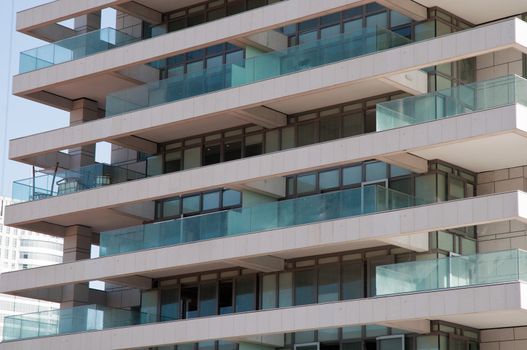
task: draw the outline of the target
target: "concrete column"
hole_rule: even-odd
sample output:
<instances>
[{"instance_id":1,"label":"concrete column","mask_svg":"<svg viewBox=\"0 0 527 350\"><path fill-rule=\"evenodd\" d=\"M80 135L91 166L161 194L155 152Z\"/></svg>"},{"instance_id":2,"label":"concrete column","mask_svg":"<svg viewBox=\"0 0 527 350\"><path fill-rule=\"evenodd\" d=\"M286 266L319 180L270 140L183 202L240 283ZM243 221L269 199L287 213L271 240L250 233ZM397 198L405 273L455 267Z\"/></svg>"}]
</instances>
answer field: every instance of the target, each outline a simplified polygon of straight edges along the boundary
<instances>
[{"instance_id":1,"label":"concrete column","mask_svg":"<svg viewBox=\"0 0 527 350\"><path fill-rule=\"evenodd\" d=\"M89 121L94 120L99 118L99 111L97 102L86 99L81 99L73 101L73 109L70 113L70 125L75 125ZM95 152L96 144L88 145L75 148L69 150L70 160L70 169L74 170L87 165L93 164L95 161Z\"/></svg>"},{"instance_id":2,"label":"concrete column","mask_svg":"<svg viewBox=\"0 0 527 350\"><path fill-rule=\"evenodd\" d=\"M67 285L62 287L62 301L60 304L60 309L69 308L85 305L90 305L89 294L89 283L80 283L82 284Z\"/></svg>"},{"instance_id":3,"label":"concrete column","mask_svg":"<svg viewBox=\"0 0 527 350\"><path fill-rule=\"evenodd\" d=\"M83 34L92 31L97 30L101 28L101 11L99 11L83 15L74 19L74 28L77 34Z\"/></svg>"},{"instance_id":4,"label":"concrete column","mask_svg":"<svg viewBox=\"0 0 527 350\"><path fill-rule=\"evenodd\" d=\"M92 232L90 228L82 226L71 226L66 228L63 247L63 263L78 261L78 260L89 259L90 257L92 238Z\"/></svg>"},{"instance_id":5,"label":"concrete column","mask_svg":"<svg viewBox=\"0 0 527 350\"><path fill-rule=\"evenodd\" d=\"M63 262L66 263L90 258L92 238L92 232L90 228L82 226L71 226L66 229L63 248ZM82 284L68 285L64 286L62 296L61 308L67 308L82 305L90 304L89 295L89 283L80 283Z\"/></svg>"}]
</instances>

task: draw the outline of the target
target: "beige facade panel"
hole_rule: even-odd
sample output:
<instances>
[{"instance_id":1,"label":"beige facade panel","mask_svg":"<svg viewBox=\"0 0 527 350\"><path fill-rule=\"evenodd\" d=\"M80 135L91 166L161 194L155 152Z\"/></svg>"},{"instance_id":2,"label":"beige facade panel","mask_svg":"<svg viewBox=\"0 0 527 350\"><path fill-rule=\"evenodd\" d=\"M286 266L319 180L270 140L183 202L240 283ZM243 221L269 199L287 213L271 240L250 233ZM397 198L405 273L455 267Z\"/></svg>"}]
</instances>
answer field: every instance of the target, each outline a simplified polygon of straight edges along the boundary
<instances>
[{"instance_id":1,"label":"beige facade panel","mask_svg":"<svg viewBox=\"0 0 527 350\"><path fill-rule=\"evenodd\" d=\"M67 335L4 343L0 344L0 350L54 350L74 348L78 350L99 349L127 349L220 339L233 339L251 336L294 332L306 330L369 324L396 324L400 321L431 320L443 320L477 328L488 328L511 327L522 325L527 314L527 285L520 282L514 283L454 289L405 295L399 295L269 310L151 324Z\"/></svg>"}]
</instances>

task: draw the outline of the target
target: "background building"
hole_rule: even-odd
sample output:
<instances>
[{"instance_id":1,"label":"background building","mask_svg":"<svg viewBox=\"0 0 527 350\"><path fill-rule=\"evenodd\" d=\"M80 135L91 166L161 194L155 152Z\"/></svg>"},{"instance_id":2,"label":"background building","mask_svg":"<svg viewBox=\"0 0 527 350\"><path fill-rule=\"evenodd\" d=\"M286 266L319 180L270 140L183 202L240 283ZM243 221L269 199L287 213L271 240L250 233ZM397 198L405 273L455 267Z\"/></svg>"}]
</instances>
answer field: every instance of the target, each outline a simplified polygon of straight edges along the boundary
<instances>
[{"instance_id":1,"label":"background building","mask_svg":"<svg viewBox=\"0 0 527 350\"><path fill-rule=\"evenodd\" d=\"M15 181L12 191L18 203L6 207L5 224L64 239L63 264L17 271L0 275L0 292L61 303L56 312L6 317L2 350L24 349L301 350L482 350L525 349L527 341L527 243L527 2L514 0L397 0L211 0L207 1L119 0L59 0L17 13L17 31L49 41L47 45L20 53L20 73L13 78L13 94L70 112L70 126L10 141L10 158L39 168L32 178ZM111 142L111 164L95 163L97 143ZM116 28L100 28L102 8L116 9ZM105 281L105 290L89 288L92 281ZM98 246L101 258L91 255L92 246Z\"/></svg>"},{"instance_id":2,"label":"background building","mask_svg":"<svg viewBox=\"0 0 527 350\"><path fill-rule=\"evenodd\" d=\"M10 227L3 225L4 221L4 207L13 203L11 199L4 197L0 197L0 247L1 273L23 269L33 268L61 263L63 247L62 239L55 237L25 230ZM41 300L3 294L0 294L0 329L3 329L3 321L5 316L38 312L52 310L59 308L60 304Z\"/></svg>"}]
</instances>

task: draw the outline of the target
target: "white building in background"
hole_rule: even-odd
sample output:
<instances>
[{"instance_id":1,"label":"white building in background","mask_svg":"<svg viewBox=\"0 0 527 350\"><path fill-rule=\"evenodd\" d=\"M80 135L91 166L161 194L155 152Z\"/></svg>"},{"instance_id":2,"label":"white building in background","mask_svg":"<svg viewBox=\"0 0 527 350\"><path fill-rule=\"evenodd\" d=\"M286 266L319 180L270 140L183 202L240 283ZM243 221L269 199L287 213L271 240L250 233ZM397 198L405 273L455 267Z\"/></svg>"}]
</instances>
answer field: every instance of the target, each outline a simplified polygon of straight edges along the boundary
<instances>
[{"instance_id":1,"label":"white building in background","mask_svg":"<svg viewBox=\"0 0 527 350\"><path fill-rule=\"evenodd\" d=\"M51 236L16 228L10 227L4 225L4 218L5 206L13 204L13 202L10 198L0 197L0 259L1 273L23 269L41 267L61 263L62 261L63 243L61 238ZM59 308L60 304L52 302L29 298L4 294L0 294L0 330L3 330L3 321L5 316L47 311Z\"/></svg>"},{"instance_id":2,"label":"white building in background","mask_svg":"<svg viewBox=\"0 0 527 350\"><path fill-rule=\"evenodd\" d=\"M7 317L0 350L116 349L211 350L526 350L527 346L527 0L57 0L17 13L17 31L49 42L20 54L20 73L12 78L14 95L70 112L69 126L10 140L9 158L38 168L32 178L15 181L12 192L18 203L6 207L5 225L64 238L64 264L8 272L0 275L0 292L60 303L60 311ZM111 164L95 163L96 146L104 141L112 145ZM116 28L101 28L101 10L116 9ZM89 287L92 281L104 281L104 291ZM100 258L91 255L91 245L99 246ZM27 251L28 259L42 256Z\"/></svg>"}]
</instances>

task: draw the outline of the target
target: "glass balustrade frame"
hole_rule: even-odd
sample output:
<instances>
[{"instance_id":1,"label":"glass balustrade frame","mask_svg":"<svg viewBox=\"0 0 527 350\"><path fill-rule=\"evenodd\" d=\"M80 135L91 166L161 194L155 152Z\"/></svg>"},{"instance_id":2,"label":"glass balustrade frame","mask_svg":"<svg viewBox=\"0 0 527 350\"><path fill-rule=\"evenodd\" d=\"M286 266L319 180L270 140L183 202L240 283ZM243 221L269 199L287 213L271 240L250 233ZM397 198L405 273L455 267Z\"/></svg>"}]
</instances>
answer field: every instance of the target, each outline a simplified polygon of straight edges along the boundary
<instances>
[{"instance_id":1,"label":"glass balustrade frame","mask_svg":"<svg viewBox=\"0 0 527 350\"><path fill-rule=\"evenodd\" d=\"M376 288L377 296L422 292L450 288L457 288L483 285L507 283L518 281L527 281L527 251L520 250L501 251L462 256L454 256L432 260L415 261L381 266L376 267Z\"/></svg>"},{"instance_id":2,"label":"glass balustrade frame","mask_svg":"<svg viewBox=\"0 0 527 350\"><path fill-rule=\"evenodd\" d=\"M43 175L37 175L37 176L13 182L12 193L13 199L17 202L22 202L33 201L77 192L85 190L138 179L145 178L146 174L121 167L100 163L86 166L77 171L59 169L56 173L51 170L47 172L39 172Z\"/></svg>"},{"instance_id":3,"label":"glass balustrade frame","mask_svg":"<svg viewBox=\"0 0 527 350\"><path fill-rule=\"evenodd\" d=\"M115 29L108 27L61 40L54 43L47 44L36 48L24 51L20 53L19 72L21 74L86 57L94 54L140 41L141 39Z\"/></svg>"},{"instance_id":4,"label":"glass balustrade frame","mask_svg":"<svg viewBox=\"0 0 527 350\"><path fill-rule=\"evenodd\" d=\"M275 51L245 59L242 63L226 64L176 76L113 93L108 95L106 101L106 118L130 112L226 89L234 88L265 80L298 72L400 46L412 43L409 39L381 27L369 27L356 32L340 34L289 48L283 51Z\"/></svg>"},{"instance_id":5,"label":"glass balustrade frame","mask_svg":"<svg viewBox=\"0 0 527 350\"><path fill-rule=\"evenodd\" d=\"M48 336L52 336L92 331L157 322L157 316L141 312L95 305L85 305L71 308L36 312L27 314L7 316L4 318L3 337L4 342Z\"/></svg>"},{"instance_id":6,"label":"glass balustrade frame","mask_svg":"<svg viewBox=\"0 0 527 350\"><path fill-rule=\"evenodd\" d=\"M389 101L377 104L376 109L377 132L437 120L458 116L463 114L477 112L512 105L517 103L527 106L527 80L517 75L509 75L499 78L463 85L426 94Z\"/></svg>"},{"instance_id":7,"label":"glass balustrade frame","mask_svg":"<svg viewBox=\"0 0 527 350\"><path fill-rule=\"evenodd\" d=\"M159 222L100 233L100 256L107 256L130 252L195 242L205 240L228 237L284 228L336 219L410 207L415 204L415 199L409 195L377 185L363 187L273 202L247 207Z\"/></svg>"}]
</instances>

